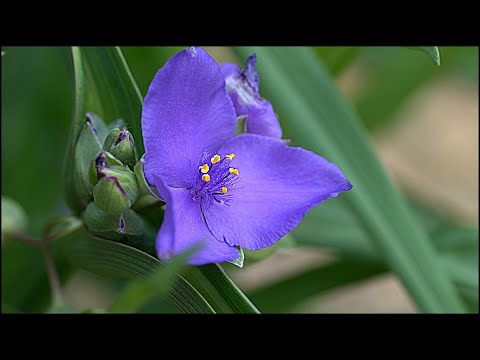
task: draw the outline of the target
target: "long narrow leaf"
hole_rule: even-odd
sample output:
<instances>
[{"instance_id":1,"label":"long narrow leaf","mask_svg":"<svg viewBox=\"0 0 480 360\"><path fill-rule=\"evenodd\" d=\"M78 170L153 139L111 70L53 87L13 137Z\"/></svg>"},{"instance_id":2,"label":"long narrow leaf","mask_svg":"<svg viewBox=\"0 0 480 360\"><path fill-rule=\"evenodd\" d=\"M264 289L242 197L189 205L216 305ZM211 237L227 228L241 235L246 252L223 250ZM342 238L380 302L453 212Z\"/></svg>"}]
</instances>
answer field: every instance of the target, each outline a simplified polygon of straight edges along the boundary
<instances>
[{"instance_id":1,"label":"long narrow leaf","mask_svg":"<svg viewBox=\"0 0 480 360\"><path fill-rule=\"evenodd\" d=\"M176 279L176 273L185 266L186 255L176 258L175 260L166 267L159 269L146 279L141 279L131 283L125 288L110 307L108 312L117 313L130 313L138 311L150 301L156 298L160 298L169 292L170 284Z\"/></svg>"},{"instance_id":2,"label":"long narrow leaf","mask_svg":"<svg viewBox=\"0 0 480 360\"><path fill-rule=\"evenodd\" d=\"M145 279L150 277L165 266L160 261L149 255L139 250L113 241L98 239L90 239L85 236L83 238L77 239L76 243L71 245L66 248L66 254L72 263L81 268L96 274L112 279ZM174 284L170 289L168 298L171 303L177 307L180 311L188 313L214 313L213 309L203 297L184 277L177 275L175 279Z\"/></svg>"},{"instance_id":3,"label":"long narrow leaf","mask_svg":"<svg viewBox=\"0 0 480 360\"><path fill-rule=\"evenodd\" d=\"M267 287L261 288L250 293L251 298L268 313L275 313L291 311L299 304L313 296L321 294L329 290L363 280L383 273L388 270L385 266L375 262L368 262L356 260L340 260L328 265L318 267L298 275L293 276Z\"/></svg>"},{"instance_id":4,"label":"long narrow leaf","mask_svg":"<svg viewBox=\"0 0 480 360\"><path fill-rule=\"evenodd\" d=\"M139 154L144 154L143 141L141 131L140 121L143 98L138 88L119 47L82 47L81 50L83 57L87 83L86 102L85 106L87 111L91 111L96 113L107 122L113 121L118 118L122 118L134 137L137 150Z\"/></svg>"},{"instance_id":5,"label":"long narrow leaf","mask_svg":"<svg viewBox=\"0 0 480 360\"><path fill-rule=\"evenodd\" d=\"M199 268L203 276L203 280L200 276L201 281L195 283L202 288L208 284L215 284L215 289L218 293L219 297L223 298L234 313L259 313L258 309L255 306L236 285L225 272L221 266L217 264L210 264Z\"/></svg>"},{"instance_id":6,"label":"long narrow leaf","mask_svg":"<svg viewBox=\"0 0 480 360\"><path fill-rule=\"evenodd\" d=\"M358 118L336 88L321 64L309 48L250 48L240 47L236 49L244 58L255 51L258 57L258 68L262 78L262 91L272 102L280 116L285 132L293 141L293 145L300 145L325 156L339 165L353 185L353 189L349 193L342 195L374 243L376 248L386 260L392 270L398 275L421 310L425 312L463 312L464 308L452 283L442 267L437 254L424 230L412 215L403 198L388 179L370 144Z\"/></svg>"}]
</instances>

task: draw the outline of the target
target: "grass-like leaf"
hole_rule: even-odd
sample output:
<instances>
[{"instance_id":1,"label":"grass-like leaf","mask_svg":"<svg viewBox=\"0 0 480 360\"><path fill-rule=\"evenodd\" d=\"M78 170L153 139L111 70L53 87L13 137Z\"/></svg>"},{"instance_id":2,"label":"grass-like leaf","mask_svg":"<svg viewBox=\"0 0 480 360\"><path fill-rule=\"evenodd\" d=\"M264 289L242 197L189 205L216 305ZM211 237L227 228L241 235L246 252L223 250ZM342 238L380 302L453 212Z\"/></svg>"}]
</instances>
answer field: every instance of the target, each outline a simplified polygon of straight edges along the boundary
<instances>
[{"instance_id":1,"label":"grass-like leaf","mask_svg":"<svg viewBox=\"0 0 480 360\"><path fill-rule=\"evenodd\" d=\"M251 53L257 53L258 69L262 79L262 91L272 102L282 121L282 125L288 137L292 139L293 145L299 145L316 152L337 163L353 185L353 189L342 196L379 253L385 260L390 268L397 274L422 312L463 312L465 309L457 293L425 231L415 218L398 190L393 186L376 156L360 121L335 86L322 65L309 48L274 47L262 48L239 47L235 49L244 59ZM318 234L323 230L318 227Z\"/></svg>"},{"instance_id":2,"label":"grass-like leaf","mask_svg":"<svg viewBox=\"0 0 480 360\"><path fill-rule=\"evenodd\" d=\"M165 270L165 265L155 258L141 251L114 241L99 239L91 239L86 236L77 240L75 244L71 244L66 250L66 254L72 263L81 268L101 276L111 279L127 279L134 280L150 278L159 271ZM198 291L184 278L179 275L175 275L174 284L170 288L168 295L168 300L182 312L191 313L215 313L213 309ZM145 291L145 284L140 282L141 293L130 306L135 307L150 295L151 286ZM165 281L169 280L171 270L175 270L176 265L162 275L160 280ZM119 310L123 310L126 302L120 298ZM136 286L131 285L135 287L124 295L129 298L132 296L131 291L135 292Z\"/></svg>"},{"instance_id":3,"label":"grass-like leaf","mask_svg":"<svg viewBox=\"0 0 480 360\"><path fill-rule=\"evenodd\" d=\"M125 289L120 294L109 308L109 312L114 313L130 313L139 311L144 305L156 298L158 298L168 294L170 286L177 276L177 274L185 265L186 256L185 254L173 260L170 264L159 269L146 279L142 279L129 283Z\"/></svg>"}]
</instances>

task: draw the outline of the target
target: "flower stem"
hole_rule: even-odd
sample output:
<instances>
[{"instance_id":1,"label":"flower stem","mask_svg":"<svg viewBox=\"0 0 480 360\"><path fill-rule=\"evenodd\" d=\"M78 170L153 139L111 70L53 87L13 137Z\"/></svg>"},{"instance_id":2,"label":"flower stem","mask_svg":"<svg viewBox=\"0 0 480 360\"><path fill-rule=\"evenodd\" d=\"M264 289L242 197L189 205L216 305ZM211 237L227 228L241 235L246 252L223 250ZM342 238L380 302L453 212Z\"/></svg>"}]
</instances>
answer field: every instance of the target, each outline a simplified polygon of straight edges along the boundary
<instances>
[{"instance_id":1,"label":"flower stem","mask_svg":"<svg viewBox=\"0 0 480 360\"><path fill-rule=\"evenodd\" d=\"M44 241L42 245L42 250L44 258L47 274L51 290L52 298L52 309L60 308L64 306L64 302L62 293L60 280L51 254L48 248L48 246Z\"/></svg>"},{"instance_id":2,"label":"flower stem","mask_svg":"<svg viewBox=\"0 0 480 360\"><path fill-rule=\"evenodd\" d=\"M83 225L82 221L74 217L59 217L49 221L44 228L42 238L36 238L17 230L12 231L8 234L10 238L17 240L27 245L32 246L40 247L43 254L47 275L51 291L52 303L51 308L54 312L65 307L65 304L62 293L61 284L59 277L49 246L53 241L68 235L79 229ZM56 225L66 225L61 230L55 233L49 234Z\"/></svg>"}]
</instances>

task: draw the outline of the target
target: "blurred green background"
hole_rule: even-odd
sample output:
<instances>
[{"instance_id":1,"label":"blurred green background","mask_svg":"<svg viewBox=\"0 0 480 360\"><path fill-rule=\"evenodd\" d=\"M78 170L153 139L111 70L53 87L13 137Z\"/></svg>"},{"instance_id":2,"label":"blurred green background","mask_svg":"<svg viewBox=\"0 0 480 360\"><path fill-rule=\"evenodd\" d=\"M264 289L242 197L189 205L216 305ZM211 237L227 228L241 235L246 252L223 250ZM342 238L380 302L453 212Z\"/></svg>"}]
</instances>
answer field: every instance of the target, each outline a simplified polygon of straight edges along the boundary
<instances>
[{"instance_id":1,"label":"blurred green background","mask_svg":"<svg viewBox=\"0 0 480 360\"><path fill-rule=\"evenodd\" d=\"M381 159L395 181L406 194L430 214L441 217L445 223L478 228L478 47L440 47L441 67L434 66L428 56L417 51L398 47L315 48L316 52L335 79L337 85L354 106L369 131ZM69 48L43 47L4 47L2 60L2 194L18 201L28 214L28 233L39 236L42 227L50 217L70 213L62 198L62 168L72 115L72 67ZM376 311L410 312L415 311L403 288L391 276L342 287L326 295L305 293L289 311L349 312ZM48 299L48 286L41 256L37 251L12 241L2 244L2 310L4 301L23 311L39 311ZM267 284L274 284L328 260L331 255L328 251L290 248L295 246L286 241L283 249L260 261L248 261L243 270L226 267L243 290L253 294ZM157 69L182 47L121 47L143 96ZM99 307L110 302L115 291L106 281L84 272L77 272L66 285L67 298L79 308ZM206 48L219 61L239 61L229 48ZM266 309L274 300L260 293L256 299Z\"/></svg>"}]
</instances>

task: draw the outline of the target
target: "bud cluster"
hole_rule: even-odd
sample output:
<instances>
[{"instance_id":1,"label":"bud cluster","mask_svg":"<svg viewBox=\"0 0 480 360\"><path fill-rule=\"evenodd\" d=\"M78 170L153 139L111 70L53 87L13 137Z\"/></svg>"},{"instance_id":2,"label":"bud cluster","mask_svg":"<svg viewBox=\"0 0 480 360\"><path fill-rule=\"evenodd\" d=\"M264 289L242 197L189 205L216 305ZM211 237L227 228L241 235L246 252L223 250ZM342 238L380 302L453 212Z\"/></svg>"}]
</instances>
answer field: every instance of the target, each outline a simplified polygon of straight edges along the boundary
<instances>
[{"instance_id":1,"label":"bud cluster","mask_svg":"<svg viewBox=\"0 0 480 360\"><path fill-rule=\"evenodd\" d=\"M123 120L117 120L112 123L113 128L109 128L100 117L92 113L88 113L75 147L74 167L77 192L85 207L82 217L87 228L92 235L115 240L138 240L142 238L144 230L143 220L131 208L141 194L139 183L137 179L138 173L134 172L138 159L132 134L123 126Z\"/></svg>"}]
</instances>

